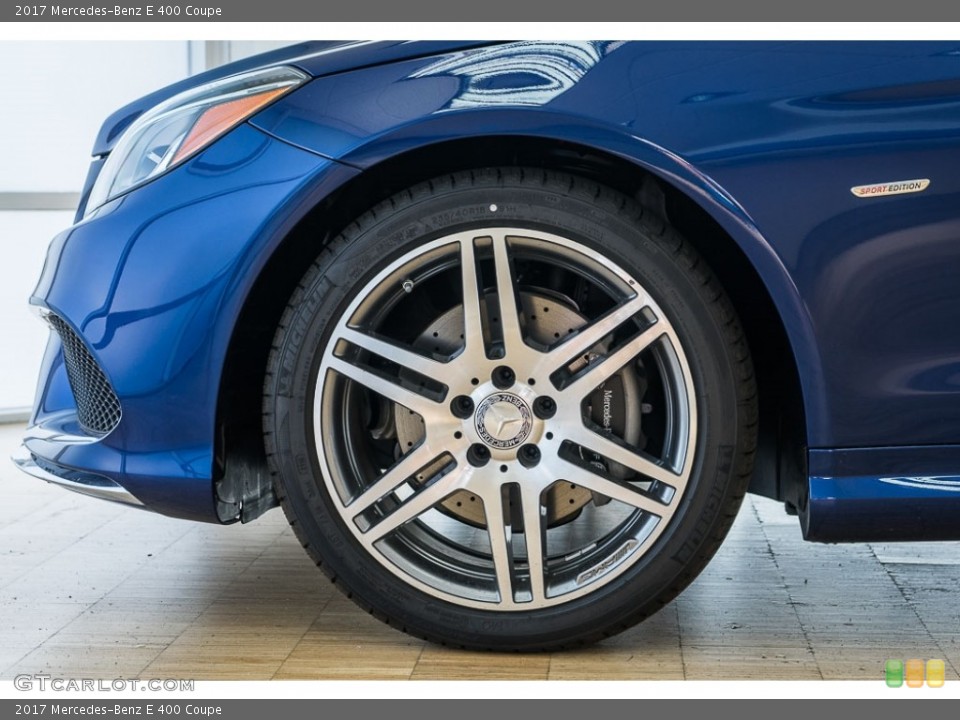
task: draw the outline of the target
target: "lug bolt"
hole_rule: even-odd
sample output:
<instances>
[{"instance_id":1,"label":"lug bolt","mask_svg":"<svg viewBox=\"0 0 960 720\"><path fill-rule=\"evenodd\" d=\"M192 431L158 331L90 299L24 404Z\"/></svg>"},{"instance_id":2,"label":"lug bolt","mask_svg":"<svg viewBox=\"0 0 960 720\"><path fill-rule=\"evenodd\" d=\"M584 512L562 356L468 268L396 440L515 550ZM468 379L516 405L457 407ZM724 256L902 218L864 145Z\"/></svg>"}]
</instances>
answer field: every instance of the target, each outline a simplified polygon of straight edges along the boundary
<instances>
[{"instance_id":1,"label":"lug bolt","mask_svg":"<svg viewBox=\"0 0 960 720\"><path fill-rule=\"evenodd\" d=\"M525 468L531 468L535 466L540 462L541 456L539 448L535 445L532 444L522 445L518 452L518 460Z\"/></svg>"},{"instance_id":2,"label":"lug bolt","mask_svg":"<svg viewBox=\"0 0 960 720\"><path fill-rule=\"evenodd\" d=\"M495 386L500 389L506 389L512 386L515 382L516 376L512 369L506 366L497 366L492 373L492 381Z\"/></svg>"},{"instance_id":3,"label":"lug bolt","mask_svg":"<svg viewBox=\"0 0 960 720\"><path fill-rule=\"evenodd\" d=\"M490 459L490 451L486 446L479 444L473 444L469 449L467 453L467 459L470 464L476 467L481 467L487 464Z\"/></svg>"},{"instance_id":4,"label":"lug bolt","mask_svg":"<svg viewBox=\"0 0 960 720\"><path fill-rule=\"evenodd\" d=\"M456 397L451 401L450 408L453 415L459 418L463 419L467 418L473 413L474 405L470 397L463 395L461 395Z\"/></svg>"},{"instance_id":5,"label":"lug bolt","mask_svg":"<svg viewBox=\"0 0 960 720\"><path fill-rule=\"evenodd\" d=\"M543 396L536 398L533 408L534 412L539 419L548 419L554 416L557 410L556 402L551 398L546 396Z\"/></svg>"}]
</instances>

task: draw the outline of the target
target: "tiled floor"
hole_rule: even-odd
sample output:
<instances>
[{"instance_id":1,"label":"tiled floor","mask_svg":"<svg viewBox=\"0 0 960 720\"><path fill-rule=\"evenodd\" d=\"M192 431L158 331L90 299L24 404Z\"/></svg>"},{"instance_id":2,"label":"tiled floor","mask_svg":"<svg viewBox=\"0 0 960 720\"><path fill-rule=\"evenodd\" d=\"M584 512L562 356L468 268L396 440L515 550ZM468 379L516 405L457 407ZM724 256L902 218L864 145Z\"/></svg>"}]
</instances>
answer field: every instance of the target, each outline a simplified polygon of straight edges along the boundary
<instances>
[{"instance_id":1,"label":"tiled floor","mask_svg":"<svg viewBox=\"0 0 960 720\"><path fill-rule=\"evenodd\" d=\"M712 679L880 679L885 658L945 658L948 678L956 679L960 663L960 543L826 546L802 543L796 519L785 516L777 503L749 498L727 542L702 576L679 598L646 623L600 645L576 652L537 655L473 653L446 649L412 639L370 618L334 589L303 553L278 510L249 525L222 527L174 520L78 496L21 475L4 458L15 448L21 427L0 425L0 677L8 680L18 673L43 672L70 677L130 677L214 679Z\"/></svg>"}]
</instances>

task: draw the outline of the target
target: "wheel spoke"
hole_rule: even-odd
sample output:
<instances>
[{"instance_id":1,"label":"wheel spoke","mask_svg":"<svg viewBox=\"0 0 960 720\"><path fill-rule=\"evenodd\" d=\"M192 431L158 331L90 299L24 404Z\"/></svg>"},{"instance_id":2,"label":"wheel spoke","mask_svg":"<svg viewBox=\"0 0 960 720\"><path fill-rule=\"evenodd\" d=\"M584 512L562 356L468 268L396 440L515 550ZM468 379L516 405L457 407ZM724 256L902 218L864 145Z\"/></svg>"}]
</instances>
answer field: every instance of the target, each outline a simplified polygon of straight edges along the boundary
<instances>
[{"instance_id":1,"label":"wheel spoke","mask_svg":"<svg viewBox=\"0 0 960 720\"><path fill-rule=\"evenodd\" d=\"M648 305L648 299L643 295L637 295L626 303L616 308L587 326L580 328L576 334L570 336L559 345L552 349L545 360L553 364L551 370L555 370L570 363L578 356L586 352L605 337L610 334Z\"/></svg>"},{"instance_id":2,"label":"wheel spoke","mask_svg":"<svg viewBox=\"0 0 960 720\"><path fill-rule=\"evenodd\" d=\"M462 466L455 469L429 486L421 490L405 501L394 511L375 525L362 534L363 539L371 544L376 542L406 523L420 516L442 501L459 487L465 476L469 475L469 471L463 471Z\"/></svg>"},{"instance_id":3,"label":"wheel spoke","mask_svg":"<svg viewBox=\"0 0 960 720\"><path fill-rule=\"evenodd\" d=\"M518 574L517 559L513 552L513 528L509 517L511 509L503 504L503 487L498 486L483 495L488 532L501 604L514 605L514 584ZM544 558L543 515L538 486L527 487L520 485L521 512L528 570L530 579L531 599L518 604L523 605L530 603L538 606L545 598Z\"/></svg>"},{"instance_id":4,"label":"wheel spoke","mask_svg":"<svg viewBox=\"0 0 960 720\"><path fill-rule=\"evenodd\" d=\"M638 454L629 448L610 438L591 431L585 427L570 434L566 435L566 439L576 443L585 450L605 457L621 465L625 466L649 479L667 484L679 491L685 486L686 478L685 473L679 474L651 459Z\"/></svg>"},{"instance_id":5,"label":"wheel spoke","mask_svg":"<svg viewBox=\"0 0 960 720\"><path fill-rule=\"evenodd\" d=\"M497 314L501 326L504 348L509 358L512 353L521 351L525 345L522 336L515 288L507 246L506 237L501 234L493 237L493 245L494 261L497 289Z\"/></svg>"},{"instance_id":6,"label":"wheel spoke","mask_svg":"<svg viewBox=\"0 0 960 720\"><path fill-rule=\"evenodd\" d=\"M631 360L651 345L665 333L659 321L625 344L599 363L574 379L562 389L561 394L572 400L577 400L581 398L617 372Z\"/></svg>"},{"instance_id":7,"label":"wheel spoke","mask_svg":"<svg viewBox=\"0 0 960 720\"><path fill-rule=\"evenodd\" d=\"M524 534L529 572L532 601L535 605L545 600L544 557L545 548L543 515L539 487L529 487L521 484L521 497Z\"/></svg>"},{"instance_id":8,"label":"wheel spoke","mask_svg":"<svg viewBox=\"0 0 960 720\"><path fill-rule=\"evenodd\" d=\"M340 331L339 338L368 351L428 377L436 379L449 386L447 379L450 373L448 365L405 348L399 345L371 336L353 328L346 327Z\"/></svg>"},{"instance_id":9,"label":"wheel spoke","mask_svg":"<svg viewBox=\"0 0 960 720\"><path fill-rule=\"evenodd\" d=\"M393 380L385 378L368 370L349 363L342 359L334 357L329 360L328 364L329 368L375 392L423 416L426 422L431 413L435 413L440 408L440 404L403 387Z\"/></svg>"},{"instance_id":10,"label":"wheel spoke","mask_svg":"<svg viewBox=\"0 0 960 720\"><path fill-rule=\"evenodd\" d=\"M470 357L485 357L485 351L483 345L483 335L481 319L481 297L479 285L479 279L474 242L473 236L460 240L460 251L463 303L464 341L465 353Z\"/></svg>"},{"instance_id":11,"label":"wheel spoke","mask_svg":"<svg viewBox=\"0 0 960 720\"><path fill-rule=\"evenodd\" d=\"M669 508L639 490L622 483L595 474L566 459L561 457L557 475L567 481L583 488L600 494L622 503L632 506L659 517L663 517Z\"/></svg>"},{"instance_id":12,"label":"wheel spoke","mask_svg":"<svg viewBox=\"0 0 960 720\"><path fill-rule=\"evenodd\" d=\"M439 454L425 442L406 455L362 493L349 503L348 507L354 518L366 511L379 500L389 493L395 490L420 469L426 466L436 459Z\"/></svg>"},{"instance_id":13,"label":"wheel spoke","mask_svg":"<svg viewBox=\"0 0 960 720\"><path fill-rule=\"evenodd\" d=\"M506 517L507 510L503 502L503 489L497 485L491 492L484 494L483 498L486 522L497 582L497 586L501 604L510 605L514 603L513 584L513 575L514 561L512 549L512 528Z\"/></svg>"}]
</instances>

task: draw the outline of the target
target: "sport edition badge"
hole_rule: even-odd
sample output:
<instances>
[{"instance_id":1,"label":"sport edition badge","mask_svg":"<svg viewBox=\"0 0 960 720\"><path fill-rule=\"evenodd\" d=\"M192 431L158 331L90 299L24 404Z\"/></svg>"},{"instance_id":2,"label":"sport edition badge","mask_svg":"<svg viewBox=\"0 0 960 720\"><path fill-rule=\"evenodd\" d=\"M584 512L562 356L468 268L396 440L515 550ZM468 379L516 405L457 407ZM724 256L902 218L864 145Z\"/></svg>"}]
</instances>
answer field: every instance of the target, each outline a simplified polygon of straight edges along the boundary
<instances>
[{"instance_id":1,"label":"sport edition badge","mask_svg":"<svg viewBox=\"0 0 960 720\"><path fill-rule=\"evenodd\" d=\"M856 196L861 198L886 196L891 195L920 192L926 189L930 184L930 179L916 179L910 180L871 184L852 187L851 192Z\"/></svg>"}]
</instances>

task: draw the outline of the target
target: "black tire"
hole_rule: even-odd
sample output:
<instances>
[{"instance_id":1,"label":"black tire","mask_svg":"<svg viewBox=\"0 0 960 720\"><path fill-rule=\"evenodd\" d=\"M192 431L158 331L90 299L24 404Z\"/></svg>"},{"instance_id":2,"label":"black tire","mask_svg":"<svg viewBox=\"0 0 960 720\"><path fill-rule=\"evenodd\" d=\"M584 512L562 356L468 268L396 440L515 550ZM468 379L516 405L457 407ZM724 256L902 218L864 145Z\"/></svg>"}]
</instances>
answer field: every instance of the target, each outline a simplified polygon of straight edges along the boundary
<instances>
[{"instance_id":1,"label":"black tire","mask_svg":"<svg viewBox=\"0 0 960 720\"><path fill-rule=\"evenodd\" d=\"M751 357L730 301L693 247L653 212L601 184L562 174L514 168L455 173L408 189L362 215L325 248L309 268L280 320L265 382L264 440L278 498L299 539L331 581L370 613L402 631L443 644L477 649L545 650L577 646L615 634L654 614L694 580L724 539L747 489L756 445L757 402ZM483 384L456 440L451 436L447 470L415 469L396 493L389 493L351 521L357 500L397 457L397 447L415 432L400 407L331 368L348 364L390 378L390 383L444 399L432 406L419 444L438 432L459 428L432 409L449 407L455 384L408 373L384 360L386 356L331 339L346 331L344 316L361 317L366 330L410 345L418 354L474 354L464 367L487 367L478 353L519 358L525 352L496 327L502 285L487 282L500 266L509 270L527 345L551 329L529 309L544 298L544 307L567 319L583 317L583 329L618 305L621 281L633 283L648 293L654 311L644 309L584 354L586 369L566 361L549 382L520 387L526 370L517 367L518 421L508 405L515 401ZM552 420L538 420L535 393L557 394L595 366L605 373L617 364L603 361L627 345L645 348L605 380L621 394L599 395L592 388L583 402L567 401L557 435L588 438L577 444L548 440ZM363 535L397 507L414 507L402 493L424 496L453 475L483 502L483 521L455 507L450 495L430 514L385 534L377 547ZM479 263L484 342L459 349L425 347L423 340L467 314L466 252ZM480 451L507 468L508 491L495 488L488 466L472 470L466 445L473 430L500 443ZM500 240L460 240L458 266L423 249L467 231L480 238L487 227L520 229ZM628 467L594 451L594 436L647 453ZM570 483L569 510L561 484L524 496L527 478L553 477L555 466L585 484ZM528 472L512 461L510 443L540 444L544 464ZM573 543L571 527L588 522L587 532L602 533L578 556L568 548L551 556L549 543ZM381 271L400 261L417 271L417 282L397 291L400 276L372 282ZM640 459L654 457L678 482L650 480ZM523 509L541 519L542 553L536 535L523 533ZM646 347L637 339L645 322L670 330ZM627 498L623 503L607 503L596 487ZM479 540L461 541L449 526ZM636 509L656 497L655 511ZM506 511L494 512L497 492ZM624 273L608 279L603 267ZM492 532L477 529L493 518ZM443 306L444 288L454 305Z\"/></svg>"}]
</instances>

